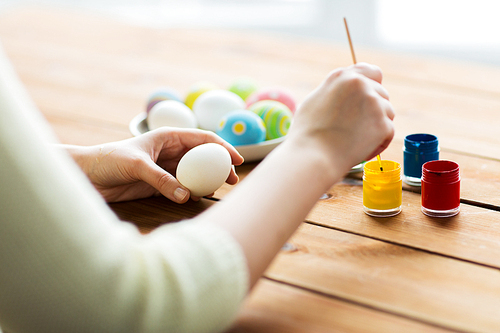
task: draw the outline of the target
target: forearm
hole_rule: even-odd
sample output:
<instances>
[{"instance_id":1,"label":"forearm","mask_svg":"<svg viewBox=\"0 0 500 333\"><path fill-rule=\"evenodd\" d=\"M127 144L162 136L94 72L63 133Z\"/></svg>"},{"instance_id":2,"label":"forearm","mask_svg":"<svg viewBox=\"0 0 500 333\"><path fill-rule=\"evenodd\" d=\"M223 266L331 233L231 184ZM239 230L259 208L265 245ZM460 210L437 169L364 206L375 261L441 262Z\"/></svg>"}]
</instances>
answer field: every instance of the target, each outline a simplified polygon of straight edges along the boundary
<instances>
[{"instance_id":1,"label":"forearm","mask_svg":"<svg viewBox=\"0 0 500 333\"><path fill-rule=\"evenodd\" d=\"M312 149L304 145L286 141L271 154L253 171L226 197L200 217L215 224L219 224L228 230L241 245L246 256L250 272L251 286L257 281L282 246L289 238L304 219L319 197L344 175L344 168L340 165L332 165L318 149Z\"/></svg>"}]
</instances>

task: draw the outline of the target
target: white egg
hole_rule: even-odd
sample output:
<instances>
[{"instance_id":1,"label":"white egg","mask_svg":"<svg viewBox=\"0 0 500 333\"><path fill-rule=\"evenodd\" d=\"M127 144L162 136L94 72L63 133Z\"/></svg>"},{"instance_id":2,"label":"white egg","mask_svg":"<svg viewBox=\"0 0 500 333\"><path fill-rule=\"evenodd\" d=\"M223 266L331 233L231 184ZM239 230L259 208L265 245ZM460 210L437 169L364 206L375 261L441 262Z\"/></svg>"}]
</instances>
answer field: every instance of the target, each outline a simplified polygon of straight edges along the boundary
<instances>
[{"instance_id":1,"label":"white egg","mask_svg":"<svg viewBox=\"0 0 500 333\"><path fill-rule=\"evenodd\" d=\"M204 93L197 98L193 106L194 113L201 128L215 132L218 128L219 122L222 117L229 112L240 109L244 109L245 103L241 97L234 93L226 90L221 90L212 90Z\"/></svg>"},{"instance_id":2,"label":"white egg","mask_svg":"<svg viewBox=\"0 0 500 333\"><path fill-rule=\"evenodd\" d=\"M230 155L226 148L216 143L207 143L195 147L190 150L182 157L177 166L176 175L177 180L184 186L189 189L192 195L201 197L211 194L224 184L230 173L232 164Z\"/></svg>"},{"instance_id":3,"label":"white egg","mask_svg":"<svg viewBox=\"0 0 500 333\"><path fill-rule=\"evenodd\" d=\"M152 130L164 126L187 128L197 128L197 121L195 116L191 109L181 102L173 100L164 100L153 106L147 116L147 124L149 129Z\"/></svg>"}]
</instances>

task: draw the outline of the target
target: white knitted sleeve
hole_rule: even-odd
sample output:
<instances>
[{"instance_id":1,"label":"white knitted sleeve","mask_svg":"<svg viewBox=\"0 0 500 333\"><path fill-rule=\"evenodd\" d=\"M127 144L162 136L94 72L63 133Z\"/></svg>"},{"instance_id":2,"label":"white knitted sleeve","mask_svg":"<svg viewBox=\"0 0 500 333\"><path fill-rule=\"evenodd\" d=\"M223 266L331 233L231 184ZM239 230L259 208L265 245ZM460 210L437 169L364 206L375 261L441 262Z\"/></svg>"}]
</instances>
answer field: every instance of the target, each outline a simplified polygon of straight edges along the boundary
<instances>
[{"instance_id":1,"label":"white knitted sleeve","mask_svg":"<svg viewBox=\"0 0 500 333\"><path fill-rule=\"evenodd\" d=\"M248 287L248 274L245 259L239 244L223 230L209 224L192 221L163 226L148 235L141 235L133 224L119 221L70 157L52 148L53 137L46 122L33 106L4 56L0 53L0 326L8 332L215 332L224 329L231 323Z\"/></svg>"}]
</instances>

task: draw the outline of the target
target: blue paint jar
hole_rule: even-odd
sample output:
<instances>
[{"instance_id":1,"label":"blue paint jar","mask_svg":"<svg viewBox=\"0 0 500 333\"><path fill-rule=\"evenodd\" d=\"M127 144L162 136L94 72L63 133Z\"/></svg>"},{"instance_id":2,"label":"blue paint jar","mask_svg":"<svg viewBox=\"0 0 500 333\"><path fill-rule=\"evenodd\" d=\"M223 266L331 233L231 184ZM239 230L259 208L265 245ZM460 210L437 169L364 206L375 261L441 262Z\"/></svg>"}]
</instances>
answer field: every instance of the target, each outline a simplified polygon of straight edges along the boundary
<instances>
[{"instance_id":1,"label":"blue paint jar","mask_svg":"<svg viewBox=\"0 0 500 333\"><path fill-rule=\"evenodd\" d=\"M404 160L403 181L407 184L413 186L421 186L422 168L423 164L429 161L439 160L439 152L438 139L436 136L429 134L412 134L405 137L404 144Z\"/></svg>"}]
</instances>

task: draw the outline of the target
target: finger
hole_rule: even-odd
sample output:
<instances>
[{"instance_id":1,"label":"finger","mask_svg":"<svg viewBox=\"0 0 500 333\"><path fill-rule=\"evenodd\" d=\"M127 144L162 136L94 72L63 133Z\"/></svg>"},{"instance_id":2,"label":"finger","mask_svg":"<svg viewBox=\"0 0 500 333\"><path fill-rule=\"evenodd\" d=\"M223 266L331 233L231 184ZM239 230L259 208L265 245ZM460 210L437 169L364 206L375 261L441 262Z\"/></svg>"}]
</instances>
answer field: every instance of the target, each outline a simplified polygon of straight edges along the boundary
<instances>
[{"instance_id":1,"label":"finger","mask_svg":"<svg viewBox=\"0 0 500 333\"><path fill-rule=\"evenodd\" d=\"M239 178L235 171L234 165L233 167L232 165L231 171L226 181L228 184L233 185L237 184L239 180Z\"/></svg>"},{"instance_id":2,"label":"finger","mask_svg":"<svg viewBox=\"0 0 500 333\"><path fill-rule=\"evenodd\" d=\"M153 187L166 197L171 200L177 203L185 203L189 199L190 195L189 190L180 184L177 179L156 164L152 161L145 161L138 172L140 180L144 181Z\"/></svg>"},{"instance_id":3,"label":"finger","mask_svg":"<svg viewBox=\"0 0 500 333\"><path fill-rule=\"evenodd\" d=\"M219 136L212 132L204 131L206 135L204 144L205 143L217 143L221 145L225 148L227 149L230 154L232 163L234 165L241 165L244 161L244 159L236 149L236 148L223 139Z\"/></svg>"},{"instance_id":4,"label":"finger","mask_svg":"<svg viewBox=\"0 0 500 333\"><path fill-rule=\"evenodd\" d=\"M379 92L374 92L376 93L369 93L367 94L371 96L376 98L372 99L372 100L376 102L374 108L378 110L382 110L385 115L391 120L393 120L395 116L395 112L392 105L388 99L383 96L381 96ZM377 84L376 85L380 87L381 87L381 85Z\"/></svg>"},{"instance_id":5,"label":"finger","mask_svg":"<svg viewBox=\"0 0 500 333\"><path fill-rule=\"evenodd\" d=\"M385 115L390 121L394 120L395 116L395 112L393 107L391 103L388 100L379 98L377 99L379 107Z\"/></svg>"},{"instance_id":6,"label":"finger","mask_svg":"<svg viewBox=\"0 0 500 333\"><path fill-rule=\"evenodd\" d=\"M239 153L233 146L214 133L213 132L196 129L165 128L163 131L159 131L157 135L160 135L163 142L169 142L172 140L172 136L176 136L179 141L182 145L188 149L190 149L201 144L208 143L217 143L221 145L228 150L232 160L232 164L237 165L241 165L244 161L243 157Z\"/></svg>"},{"instance_id":7,"label":"finger","mask_svg":"<svg viewBox=\"0 0 500 333\"><path fill-rule=\"evenodd\" d=\"M381 84L382 82L383 75L381 70L378 66L366 63L360 62L348 68L353 70L355 70L354 71L363 75Z\"/></svg>"},{"instance_id":8,"label":"finger","mask_svg":"<svg viewBox=\"0 0 500 333\"><path fill-rule=\"evenodd\" d=\"M371 85L378 95L382 97L387 100L389 100L389 94L385 87L383 86L379 83L374 81L370 81Z\"/></svg>"},{"instance_id":9,"label":"finger","mask_svg":"<svg viewBox=\"0 0 500 333\"><path fill-rule=\"evenodd\" d=\"M385 110L386 112L386 114L391 121L394 120L395 116L395 112L393 108L391 103L387 103L389 104L387 105Z\"/></svg>"}]
</instances>

